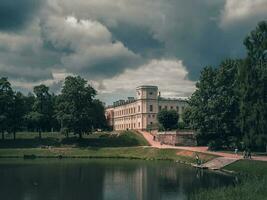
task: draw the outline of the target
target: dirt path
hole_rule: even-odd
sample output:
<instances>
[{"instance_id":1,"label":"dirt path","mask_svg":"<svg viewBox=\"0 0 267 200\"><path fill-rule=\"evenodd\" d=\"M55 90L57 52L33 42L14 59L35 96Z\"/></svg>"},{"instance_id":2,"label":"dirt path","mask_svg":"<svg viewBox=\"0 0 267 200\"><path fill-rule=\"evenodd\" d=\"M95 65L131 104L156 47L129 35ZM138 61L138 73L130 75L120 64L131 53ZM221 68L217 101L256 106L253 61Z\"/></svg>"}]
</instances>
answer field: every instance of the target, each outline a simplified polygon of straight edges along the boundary
<instances>
[{"instance_id":1,"label":"dirt path","mask_svg":"<svg viewBox=\"0 0 267 200\"><path fill-rule=\"evenodd\" d=\"M242 159L244 158L240 155L237 155L229 153L219 152L210 151L209 152L208 147L190 147L178 146L174 146L163 144L161 146L160 142L155 141L154 142L153 137L149 132L145 131L139 131L144 137L152 147L158 148L169 149L176 149L192 151L197 152L206 153L223 157L227 158L231 158L237 160ZM255 160L263 161L267 161L267 156L253 156L252 159Z\"/></svg>"}]
</instances>

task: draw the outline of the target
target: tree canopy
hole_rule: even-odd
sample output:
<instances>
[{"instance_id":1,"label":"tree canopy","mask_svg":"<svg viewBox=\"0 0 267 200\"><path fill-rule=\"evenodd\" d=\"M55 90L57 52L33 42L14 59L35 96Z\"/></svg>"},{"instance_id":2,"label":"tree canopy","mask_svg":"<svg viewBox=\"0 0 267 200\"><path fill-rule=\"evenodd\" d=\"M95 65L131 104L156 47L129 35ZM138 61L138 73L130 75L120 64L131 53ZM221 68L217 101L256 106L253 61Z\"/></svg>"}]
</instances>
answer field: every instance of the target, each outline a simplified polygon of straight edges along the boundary
<instances>
[{"instance_id":1,"label":"tree canopy","mask_svg":"<svg viewBox=\"0 0 267 200\"><path fill-rule=\"evenodd\" d=\"M177 125L179 117L178 113L174 110L170 110L164 109L160 111L157 116L158 122L163 126L164 130L170 130L178 127L177 126Z\"/></svg>"},{"instance_id":2,"label":"tree canopy","mask_svg":"<svg viewBox=\"0 0 267 200\"><path fill-rule=\"evenodd\" d=\"M188 124L197 131L197 135L199 144L210 144L211 147L218 148L236 146L251 148L258 150L262 150L266 148L267 136L267 85L267 22L261 22L249 35L244 41L247 51L247 57L244 59L229 59L222 62L217 68L205 67L202 71L199 80L196 85L196 90L190 98L187 116L189 120Z\"/></svg>"}]
</instances>

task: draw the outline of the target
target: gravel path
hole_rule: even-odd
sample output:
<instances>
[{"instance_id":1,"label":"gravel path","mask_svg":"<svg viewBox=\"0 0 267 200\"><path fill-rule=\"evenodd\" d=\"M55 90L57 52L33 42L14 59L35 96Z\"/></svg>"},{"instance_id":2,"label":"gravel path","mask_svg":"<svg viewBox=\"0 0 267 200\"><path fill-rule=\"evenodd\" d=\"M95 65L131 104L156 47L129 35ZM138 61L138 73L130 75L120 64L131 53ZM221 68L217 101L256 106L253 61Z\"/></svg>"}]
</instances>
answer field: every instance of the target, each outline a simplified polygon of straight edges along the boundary
<instances>
[{"instance_id":1,"label":"gravel path","mask_svg":"<svg viewBox=\"0 0 267 200\"><path fill-rule=\"evenodd\" d=\"M197 152L206 153L223 157L228 158L232 158L236 160L242 159L244 158L240 155L237 155L229 153L220 152L210 151L209 152L208 147L190 147L178 146L174 146L163 144L161 146L160 142L155 141L154 142L153 137L149 132L145 131L139 131L139 133L141 133L151 146L156 148L171 149L176 149L192 151ZM252 156L252 159L255 160L263 161L267 161L267 156Z\"/></svg>"}]
</instances>

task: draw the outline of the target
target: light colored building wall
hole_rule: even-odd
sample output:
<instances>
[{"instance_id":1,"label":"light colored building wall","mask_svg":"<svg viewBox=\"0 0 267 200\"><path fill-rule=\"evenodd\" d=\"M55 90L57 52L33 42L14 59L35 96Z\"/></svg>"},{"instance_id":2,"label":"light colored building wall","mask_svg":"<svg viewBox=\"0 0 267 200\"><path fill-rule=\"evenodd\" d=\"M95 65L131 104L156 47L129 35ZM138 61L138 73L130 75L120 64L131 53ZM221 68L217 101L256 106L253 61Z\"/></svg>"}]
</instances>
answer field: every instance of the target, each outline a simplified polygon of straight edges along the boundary
<instances>
[{"instance_id":1,"label":"light colored building wall","mask_svg":"<svg viewBox=\"0 0 267 200\"><path fill-rule=\"evenodd\" d=\"M121 100L117 102L115 102L113 106L106 107L106 115L109 125L113 127L114 130L139 129L147 129L148 125L152 125L157 123L157 114L160 110L165 108L169 110L172 109L176 110L179 113L180 117L184 109L187 105L186 101L179 99L165 99L158 96L158 88L155 86L140 86L136 88L136 98L125 101ZM181 122L181 117L179 119Z\"/></svg>"}]
</instances>

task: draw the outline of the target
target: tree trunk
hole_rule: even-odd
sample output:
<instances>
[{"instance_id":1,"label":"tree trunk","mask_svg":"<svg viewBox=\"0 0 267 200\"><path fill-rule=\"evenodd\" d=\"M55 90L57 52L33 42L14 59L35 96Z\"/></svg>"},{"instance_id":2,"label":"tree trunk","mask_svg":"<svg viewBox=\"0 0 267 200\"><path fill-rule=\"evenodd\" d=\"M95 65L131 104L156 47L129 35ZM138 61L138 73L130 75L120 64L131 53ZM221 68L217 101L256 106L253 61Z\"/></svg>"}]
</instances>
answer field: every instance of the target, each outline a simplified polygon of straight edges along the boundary
<instances>
[{"instance_id":1,"label":"tree trunk","mask_svg":"<svg viewBox=\"0 0 267 200\"><path fill-rule=\"evenodd\" d=\"M14 130L13 135L13 139L16 140L16 132Z\"/></svg>"},{"instance_id":2,"label":"tree trunk","mask_svg":"<svg viewBox=\"0 0 267 200\"><path fill-rule=\"evenodd\" d=\"M41 134L41 130L37 131L39 132L39 139L43 138L42 137Z\"/></svg>"},{"instance_id":3,"label":"tree trunk","mask_svg":"<svg viewBox=\"0 0 267 200\"><path fill-rule=\"evenodd\" d=\"M5 139L4 134L4 130L2 133L2 140L4 140Z\"/></svg>"}]
</instances>

